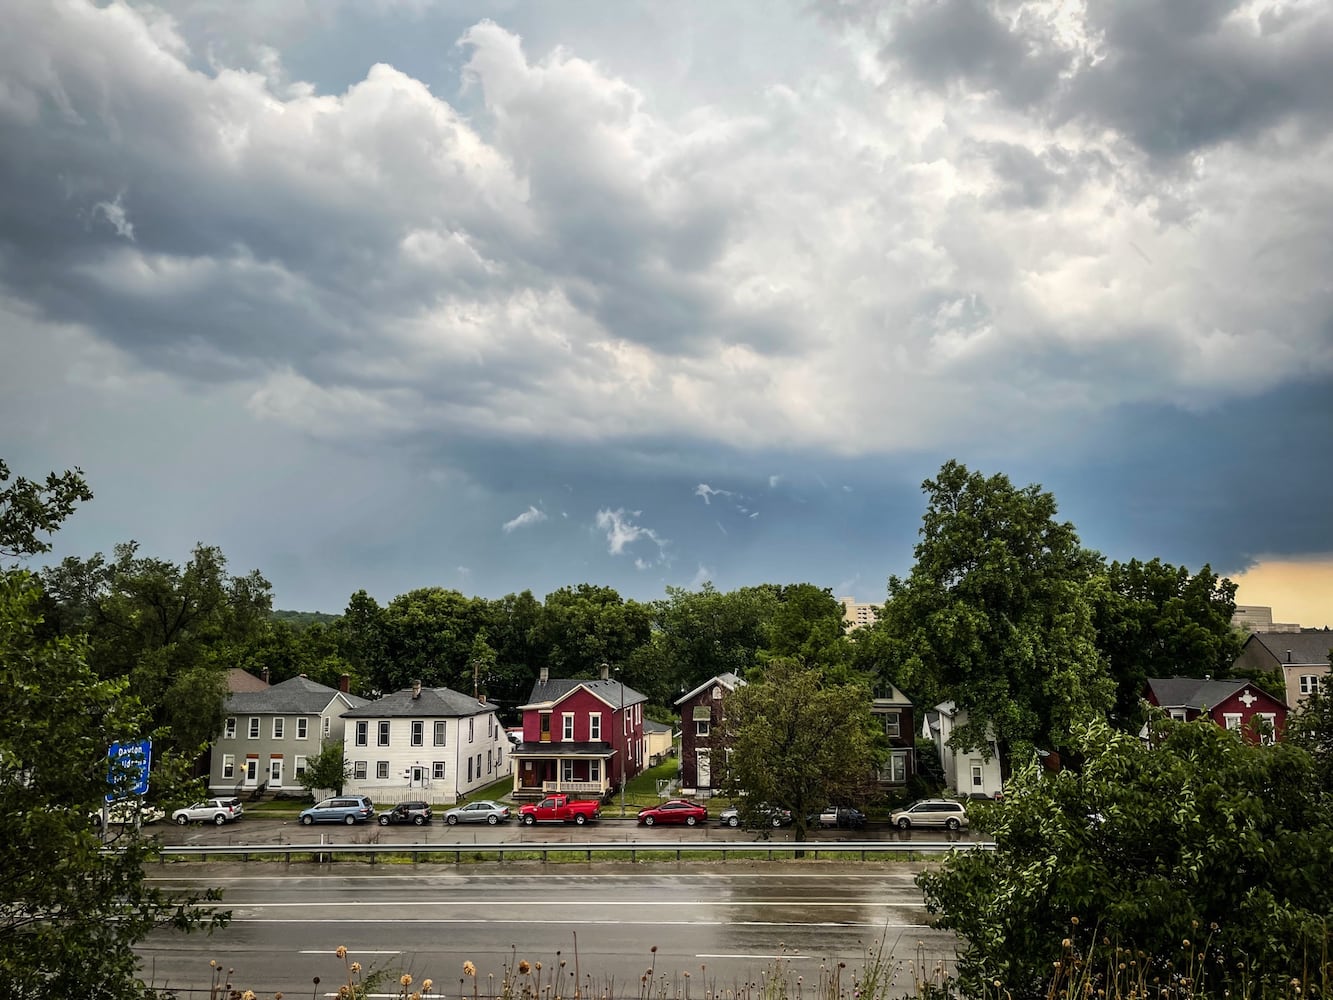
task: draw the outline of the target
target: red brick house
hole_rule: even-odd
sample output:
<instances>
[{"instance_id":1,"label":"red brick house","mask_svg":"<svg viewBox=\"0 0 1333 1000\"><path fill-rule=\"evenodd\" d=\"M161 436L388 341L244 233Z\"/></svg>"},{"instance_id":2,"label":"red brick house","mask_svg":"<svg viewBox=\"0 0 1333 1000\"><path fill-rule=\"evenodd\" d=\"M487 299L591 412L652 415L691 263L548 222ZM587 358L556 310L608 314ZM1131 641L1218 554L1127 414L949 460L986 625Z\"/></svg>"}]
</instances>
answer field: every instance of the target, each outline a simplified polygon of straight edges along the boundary
<instances>
[{"instance_id":1,"label":"red brick house","mask_svg":"<svg viewBox=\"0 0 1333 1000\"><path fill-rule=\"evenodd\" d=\"M609 669L604 666L599 679L552 679L544 666L526 704L519 707L523 714L522 739L509 754L514 766L514 798L540 798L555 791L600 799L643 770L647 756L643 726L644 695L609 677Z\"/></svg>"},{"instance_id":2,"label":"red brick house","mask_svg":"<svg viewBox=\"0 0 1333 1000\"><path fill-rule=\"evenodd\" d=\"M889 746L889 755L875 777L881 786L893 788L904 786L916 772L916 760L915 749L916 729L913 703L895 686L889 683L888 690L873 698L871 711Z\"/></svg>"},{"instance_id":3,"label":"red brick house","mask_svg":"<svg viewBox=\"0 0 1333 1000\"><path fill-rule=\"evenodd\" d=\"M1251 743L1271 743L1282 739L1288 711L1286 704L1244 679L1203 679L1175 677L1167 679L1149 677L1145 697L1149 704L1162 708L1172 719L1188 722L1205 714L1219 725L1242 734L1243 739Z\"/></svg>"},{"instance_id":4,"label":"red brick house","mask_svg":"<svg viewBox=\"0 0 1333 1000\"><path fill-rule=\"evenodd\" d=\"M722 706L725 695L744 685L746 681L730 672L715 676L679 698L675 703L681 715L680 781L682 796L708 797L721 787L725 777L721 768L715 766L714 758L723 721Z\"/></svg>"}]
</instances>

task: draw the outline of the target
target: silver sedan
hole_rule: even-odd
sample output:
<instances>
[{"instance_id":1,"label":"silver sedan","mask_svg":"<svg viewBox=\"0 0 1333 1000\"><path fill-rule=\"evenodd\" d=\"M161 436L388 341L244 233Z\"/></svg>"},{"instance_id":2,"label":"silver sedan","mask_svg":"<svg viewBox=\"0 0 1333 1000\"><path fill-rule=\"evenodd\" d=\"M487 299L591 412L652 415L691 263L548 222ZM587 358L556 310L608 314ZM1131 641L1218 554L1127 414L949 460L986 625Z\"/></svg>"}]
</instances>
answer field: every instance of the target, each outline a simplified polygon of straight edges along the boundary
<instances>
[{"instance_id":1,"label":"silver sedan","mask_svg":"<svg viewBox=\"0 0 1333 1000\"><path fill-rule=\"evenodd\" d=\"M493 826L508 821L511 815L510 808L504 804L486 800L478 800L463 806L446 811L444 817L446 824L451 826L460 823L486 823Z\"/></svg>"}]
</instances>

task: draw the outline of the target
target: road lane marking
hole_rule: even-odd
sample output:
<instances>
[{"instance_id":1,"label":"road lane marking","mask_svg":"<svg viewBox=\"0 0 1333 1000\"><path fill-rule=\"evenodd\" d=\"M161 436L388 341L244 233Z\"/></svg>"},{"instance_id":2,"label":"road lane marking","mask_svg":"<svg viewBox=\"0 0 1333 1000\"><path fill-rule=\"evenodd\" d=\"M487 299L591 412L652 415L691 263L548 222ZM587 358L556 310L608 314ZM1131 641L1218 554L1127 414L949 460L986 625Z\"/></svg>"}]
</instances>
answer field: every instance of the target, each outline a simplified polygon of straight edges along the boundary
<instances>
[{"instance_id":1,"label":"road lane marking","mask_svg":"<svg viewBox=\"0 0 1333 1000\"><path fill-rule=\"evenodd\" d=\"M865 873L849 873L836 875L813 873L687 873L622 875L610 873L598 875L567 873L552 874L544 876L568 881L591 880L602 882L613 880L647 882L662 878L678 881L689 879L706 879L711 883L718 880L767 879L780 879L788 881L816 879L841 883L851 880L887 880L910 881L915 879L916 873L908 872ZM456 874L446 873L387 875L347 875L336 873L285 873L279 876L219 876L205 881L242 882L261 882L339 879L345 881L410 881L416 883L435 881L496 881L507 880L532 882L534 874ZM148 881L171 882L196 882L202 880L196 876L149 876Z\"/></svg>"},{"instance_id":2,"label":"road lane marking","mask_svg":"<svg viewBox=\"0 0 1333 1000\"><path fill-rule=\"evenodd\" d=\"M925 925L916 923L888 923L880 921L832 921L808 922L741 920L624 920L562 919L561 924L623 926L736 926L805 928L818 927L858 927L931 929ZM228 926L243 924L270 924L299 926L321 924L349 925L378 924L462 925L466 924L489 925L549 925L550 921L541 919L435 918L359 918L335 919L262 918L235 918L230 921ZM313 953L326 954L327 948Z\"/></svg>"},{"instance_id":3,"label":"road lane marking","mask_svg":"<svg viewBox=\"0 0 1333 1000\"><path fill-rule=\"evenodd\" d=\"M397 955L403 953L399 950L366 950L347 948L348 954L363 955ZM327 949L319 949L317 950L302 950L296 953L306 955L331 955L336 953Z\"/></svg>"},{"instance_id":4,"label":"road lane marking","mask_svg":"<svg viewBox=\"0 0 1333 1000\"><path fill-rule=\"evenodd\" d=\"M903 909L924 909L924 903L907 902L901 903L866 900L811 900L805 897L722 900L576 900L579 906L628 907L640 907L685 906L694 908L705 907L758 906L798 903L803 906L815 907ZM231 905L239 909L312 908L326 909L386 906L438 907L479 906L558 907L566 909L572 904L570 900L499 900L485 898L468 900L453 899L441 900L368 900L337 902L308 901L290 902L236 901Z\"/></svg>"}]
</instances>

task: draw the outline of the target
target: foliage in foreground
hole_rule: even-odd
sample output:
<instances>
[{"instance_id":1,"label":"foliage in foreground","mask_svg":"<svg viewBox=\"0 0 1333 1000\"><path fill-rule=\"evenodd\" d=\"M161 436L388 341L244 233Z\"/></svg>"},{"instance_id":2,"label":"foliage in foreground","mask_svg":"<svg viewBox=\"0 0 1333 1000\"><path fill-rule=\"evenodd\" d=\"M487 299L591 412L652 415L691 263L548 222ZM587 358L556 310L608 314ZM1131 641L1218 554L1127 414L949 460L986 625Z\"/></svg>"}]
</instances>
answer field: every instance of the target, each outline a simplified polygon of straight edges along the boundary
<instances>
[{"instance_id":1,"label":"foliage in foreground","mask_svg":"<svg viewBox=\"0 0 1333 1000\"><path fill-rule=\"evenodd\" d=\"M1065 958L1071 919L1111 946L1132 949L1150 983L1178 976L1182 942L1209 939L1204 961L1243 969L1248 983L1271 992L1305 979L1328 958L1333 902L1333 811L1317 785L1312 757L1294 746L1253 746L1206 720L1185 724L1162 722L1153 747L1098 721L1076 735L1076 749L1085 758L1079 771L1045 772L1032 764L1019 770L1008 787L1004 805L976 817L997 842L995 851L951 855L939 870L919 875L929 909L965 940L958 970L963 991L977 996L998 982L1009 997L1046 996L1052 969Z\"/></svg>"}]
</instances>

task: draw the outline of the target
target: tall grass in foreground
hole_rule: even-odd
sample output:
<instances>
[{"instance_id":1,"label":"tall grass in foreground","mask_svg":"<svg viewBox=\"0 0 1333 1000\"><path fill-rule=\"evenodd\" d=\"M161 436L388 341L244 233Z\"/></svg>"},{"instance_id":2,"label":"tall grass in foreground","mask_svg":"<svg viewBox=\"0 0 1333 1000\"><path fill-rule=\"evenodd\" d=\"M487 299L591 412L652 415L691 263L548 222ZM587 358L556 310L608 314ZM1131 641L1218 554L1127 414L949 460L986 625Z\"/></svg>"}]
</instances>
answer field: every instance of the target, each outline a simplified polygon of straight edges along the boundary
<instances>
[{"instance_id":1,"label":"tall grass in foreground","mask_svg":"<svg viewBox=\"0 0 1333 1000\"><path fill-rule=\"evenodd\" d=\"M997 977L985 983L980 993L963 994L945 959L929 960L920 942L909 960L885 953L885 936L864 949L860 963L850 969L844 962L825 961L809 980L792 967L793 954L780 944L777 956L751 979L723 981L702 964L695 970L668 972L657 969L657 946L650 947L644 972L628 981L582 969L575 933L571 957L557 951L549 964L519 958L516 944L498 973L481 973L471 961L463 961L457 981L422 979L384 969L365 969L340 946L332 954L343 963L337 985L313 978L311 1000L332 994L343 1000L390 996L402 1000L1333 1000L1333 958L1326 951L1304 973L1277 984L1260 979L1241 961L1229 961L1204 942L1182 941L1179 955L1163 957L1117 945L1104 937L1081 948L1072 937L1062 940L1062 958L1054 963L1049 981L1036 989L1019 990ZM255 992L236 988L215 962L210 1000L260 1000ZM166 989L148 995L168 1000L176 995Z\"/></svg>"}]
</instances>

